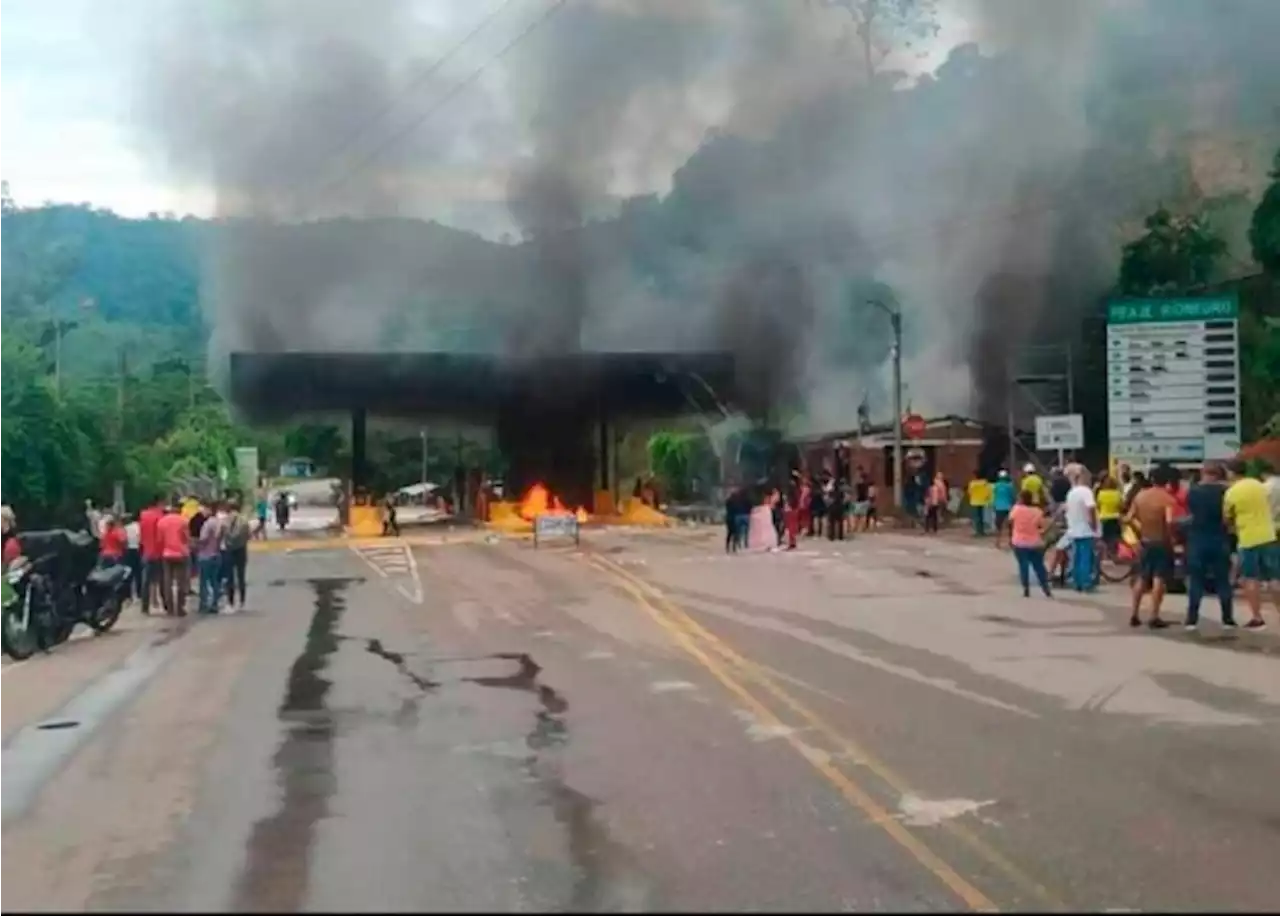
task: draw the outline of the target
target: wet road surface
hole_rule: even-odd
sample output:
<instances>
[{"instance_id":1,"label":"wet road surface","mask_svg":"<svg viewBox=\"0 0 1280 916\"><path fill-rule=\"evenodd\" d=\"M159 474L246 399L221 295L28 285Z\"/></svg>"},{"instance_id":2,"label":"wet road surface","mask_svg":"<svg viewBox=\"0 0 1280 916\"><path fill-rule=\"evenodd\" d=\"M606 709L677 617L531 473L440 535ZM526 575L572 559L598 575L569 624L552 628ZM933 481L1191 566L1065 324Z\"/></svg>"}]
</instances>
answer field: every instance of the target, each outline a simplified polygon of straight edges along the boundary
<instances>
[{"instance_id":1,"label":"wet road surface","mask_svg":"<svg viewBox=\"0 0 1280 916\"><path fill-rule=\"evenodd\" d=\"M249 609L213 619L147 620L132 612L118 630L3 669L4 909L268 910L638 910L1277 909L1280 898L1273 872L1280 827L1280 641L1274 634L1131 632L1118 595L1022 599L1011 583L1011 560L984 545L876 535L837 545L808 542L792 554L723 557L714 534L587 532L580 550L511 541L323 548L252 556Z\"/></svg>"}]
</instances>

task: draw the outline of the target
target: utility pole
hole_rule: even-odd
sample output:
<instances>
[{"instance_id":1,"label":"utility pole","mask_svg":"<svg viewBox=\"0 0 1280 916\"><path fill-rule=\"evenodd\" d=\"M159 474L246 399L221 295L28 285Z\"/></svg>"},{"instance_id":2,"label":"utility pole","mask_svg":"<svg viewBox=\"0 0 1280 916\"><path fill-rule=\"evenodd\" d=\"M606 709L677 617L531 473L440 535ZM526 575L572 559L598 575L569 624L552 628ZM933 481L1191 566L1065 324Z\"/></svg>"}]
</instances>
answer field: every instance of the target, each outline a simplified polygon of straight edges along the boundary
<instances>
[{"instance_id":1,"label":"utility pole","mask_svg":"<svg viewBox=\"0 0 1280 916\"><path fill-rule=\"evenodd\" d=\"M55 394L60 400L62 393L62 343L64 324L63 322L55 318L54 322L55 344Z\"/></svg>"},{"instance_id":2,"label":"utility pole","mask_svg":"<svg viewBox=\"0 0 1280 916\"><path fill-rule=\"evenodd\" d=\"M1065 377L1067 414L1071 415L1075 414L1074 403L1074 378L1072 345L1068 342L1064 345L1065 353ZM1077 460L1076 450L1072 449L1072 459ZM1064 465L1060 460L1060 466Z\"/></svg>"},{"instance_id":3,"label":"utility pole","mask_svg":"<svg viewBox=\"0 0 1280 916\"><path fill-rule=\"evenodd\" d=\"M876 306L887 314L890 320L893 336L893 390L894 434L893 457L894 466L893 483L894 506L900 510L903 505L903 419L901 366L902 358L902 316L899 308L892 308L877 300L868 300L869 304Z\"/></svg>"},{"instance_id":4,"label":"utility pole","mask_svg":"<svg viewBox=\"0 0 1280 916\"><path fill-rule=\"evenodd\" d=\"M420 431L421 445L421 475L420 482L422 486L422 496L423 504L427 505L427 491L428 461L428 432L425 427Z\"/></svg>"},{"instance_id":5,"label":"utility pole","mask_svg":"<svg viewBox=\"0 0 1280 916\"><path fill-rule=\"evenodd\" d=\"M62 362L63 338L66 332L79 326L79 321L59 318L51 302L47 307L49 311L49 319L52 325L54 334L54 385L56 397L60 398L62 393ZM80 309L82 313L90 313L97 306L95 301L91 296L81 300Z\"/></svg>"},{"instance_id":6,"label":"utility pole","mask_svg":"<svg viewBox=\"0 0 1280 916\"><path fill-rule=\"evenodd\" d=\"M127 362L127 354L126 349L123 345L119 348L118 356L117 411L117 429L119 434L123 435L126 394Z\"/></svg>"}]
</instances>

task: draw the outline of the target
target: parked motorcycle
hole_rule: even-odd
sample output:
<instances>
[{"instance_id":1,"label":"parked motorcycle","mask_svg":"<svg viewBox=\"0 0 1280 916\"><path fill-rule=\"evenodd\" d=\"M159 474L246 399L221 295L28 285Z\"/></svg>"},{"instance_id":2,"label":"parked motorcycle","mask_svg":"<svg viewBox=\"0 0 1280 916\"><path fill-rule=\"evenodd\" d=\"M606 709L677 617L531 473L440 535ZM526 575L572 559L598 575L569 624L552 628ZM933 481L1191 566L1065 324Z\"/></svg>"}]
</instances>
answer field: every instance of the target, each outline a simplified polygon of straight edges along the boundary
<instances>
[{"instance_id":1,"label":"parked motorcycle","mask_svg":"<svg viewBox=\"0 0 1280 916\"><path fill-rule=\"evenodd\" d=\"M97 539L86 532L54 531L21 534L22 555L6 572L2 632L5 652L16 660L28 657L37 649L47 651L69 638L77 623L84 623L98 632L105 632L115 624L129 595L131 572L125 565L104 566L99 563Z\"/></svg>"}]
</instances>

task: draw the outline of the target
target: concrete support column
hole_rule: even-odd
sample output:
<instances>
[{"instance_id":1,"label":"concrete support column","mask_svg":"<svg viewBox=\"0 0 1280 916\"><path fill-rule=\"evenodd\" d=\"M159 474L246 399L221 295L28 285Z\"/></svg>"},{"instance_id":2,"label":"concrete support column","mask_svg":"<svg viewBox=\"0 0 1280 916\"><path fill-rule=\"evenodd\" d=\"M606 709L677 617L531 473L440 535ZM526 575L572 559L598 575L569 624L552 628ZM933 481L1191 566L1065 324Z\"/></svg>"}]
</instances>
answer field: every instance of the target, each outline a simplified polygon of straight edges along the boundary
<instances>
[{"instance_id":1,"label":"concrete support column","mask_svg":"<svg viewBox=\"0 0 1280 916\"><path fill-rule=\"evenodd\" d=\"M357 408L352 411L351 454L351 482L353 493L359 489L368 485L367 453L367 411L363 408Z\"/></svg>"},{"instance_id":2,"label":"concrete support column","mask_svg":"<svg viewBox=\"0 0 1280 916\"><path fill-rule=\"evenodd\" d=\"M612 491L611 480L611 471L613 459L611 443L610 427L606 418L601 416L598 426L599 456L597 461L599 476L597 490Z\"/></svg>"}]
</instances>

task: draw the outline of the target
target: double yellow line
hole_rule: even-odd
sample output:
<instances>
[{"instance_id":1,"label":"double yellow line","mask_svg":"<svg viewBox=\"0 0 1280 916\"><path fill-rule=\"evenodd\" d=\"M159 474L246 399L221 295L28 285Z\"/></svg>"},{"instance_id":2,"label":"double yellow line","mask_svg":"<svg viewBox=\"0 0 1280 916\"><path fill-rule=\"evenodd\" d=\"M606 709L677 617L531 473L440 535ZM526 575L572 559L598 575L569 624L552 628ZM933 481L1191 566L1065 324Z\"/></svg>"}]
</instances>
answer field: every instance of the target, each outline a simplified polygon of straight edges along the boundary
<instances>
[{"instance_id":1,"label":"double yellow line","mask_svg":"<svg viewBox=\"0 0 1280 916\"><path fill-rule=\"evenodd\" d=\"M649 583L601 554L587 554L587 561L614 579L671 638L753 713L761 723L774 729L852 805L862 812L973 911L994 912L1000 909L991 899L933 851L867 791L832 763L832 756L799 738L747 685L752 685L773 697L838 749L841 756L863 767L900 796L912 794L907 781L782 688L766 669L737 653ZM1051 909L1066 910L1067 906L967 827L953 821L944 821L940 826L1019 889Z\"/></svg>"}]
</instances>

